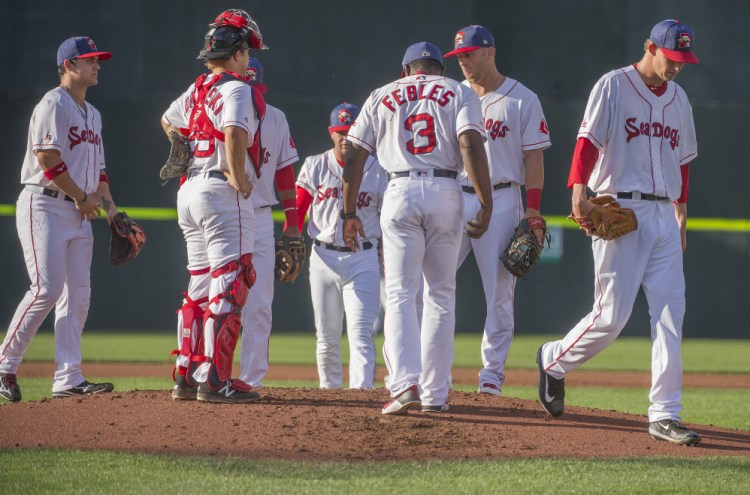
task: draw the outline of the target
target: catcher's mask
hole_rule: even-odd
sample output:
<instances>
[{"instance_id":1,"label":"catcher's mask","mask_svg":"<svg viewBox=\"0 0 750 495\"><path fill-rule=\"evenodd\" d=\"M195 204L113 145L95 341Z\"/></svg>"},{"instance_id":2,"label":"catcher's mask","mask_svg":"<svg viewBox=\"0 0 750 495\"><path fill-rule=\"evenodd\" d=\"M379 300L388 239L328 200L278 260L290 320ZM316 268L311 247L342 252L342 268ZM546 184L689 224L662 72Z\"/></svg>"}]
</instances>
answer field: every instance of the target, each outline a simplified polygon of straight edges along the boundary
<instances>
[{"instance_id":1,"label":"catcher's mask","mask_svg":"<svg viewBox=\"0 0 750 495\"><path fill-rule=\"evenodd\" d=\"M263 42L260 30L257 24L246 11L239 9L231 9L221 13L209 27L214 28L225 26L231 26L241 30L244 38L246 38L251 49L260 50L269 48Z\"/></svg>"}]
</instances>

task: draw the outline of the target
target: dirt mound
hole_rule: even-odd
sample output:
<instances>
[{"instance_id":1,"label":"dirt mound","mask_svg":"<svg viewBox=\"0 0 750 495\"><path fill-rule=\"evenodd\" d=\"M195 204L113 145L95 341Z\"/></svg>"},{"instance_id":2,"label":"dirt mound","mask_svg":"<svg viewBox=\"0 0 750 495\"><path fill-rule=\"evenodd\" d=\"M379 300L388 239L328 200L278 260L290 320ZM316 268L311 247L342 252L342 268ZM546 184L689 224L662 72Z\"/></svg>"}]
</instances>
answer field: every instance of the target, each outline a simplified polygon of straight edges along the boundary
<instances>
[{"instance_id":1,"label":"dirt mound","mask_svg":"<svg viewBox=\"0 0 750 495\"><path fill-rule=\"evenodd\" d=\"M116 451L233 456L250 459L326 460L471 459L555 457L588 458L644 456L674 456L697 457L721 455L750 455L750 432L726 430L710 426L690 425L704 437L701 445L693 448L672 445L648 437L646 417L570 406L562 418L550 418L535 401L451 391L448 411L441 413L412 412L406 417L381 416L379 409L388 396L384 389L362 391L295 388L264 388L261 400L253 404L233 405L172 401L169 391L138 391L77 398L55 399L4 405L0 409L0 448L102 449Z\"/></svg>"}]
</instances>

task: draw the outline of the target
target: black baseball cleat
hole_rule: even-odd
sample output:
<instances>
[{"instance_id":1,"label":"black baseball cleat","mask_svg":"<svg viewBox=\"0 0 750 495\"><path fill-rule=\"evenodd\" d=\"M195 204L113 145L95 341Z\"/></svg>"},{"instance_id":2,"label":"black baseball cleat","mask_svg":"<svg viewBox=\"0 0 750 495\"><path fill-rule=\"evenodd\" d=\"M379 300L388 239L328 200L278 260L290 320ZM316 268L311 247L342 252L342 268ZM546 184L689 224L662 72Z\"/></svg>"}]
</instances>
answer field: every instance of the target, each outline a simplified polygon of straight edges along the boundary
<instances>
[{"instance_id":1,"label":"black baseball cleat","mask_svg":"<svg viewBox=\"0 0 750 495\"><path fill-rule=\"evenodd\" d=\"M17 382L16 374L0 373L0 397L8 401L13 402L21 401L22 397L20 388Z\"/></svg>"},{"instance_id":2,"label":"black baseball cleat","mask_svg":"<svg viewBox=\"0 0 750 495\"><path fill-rule=\"evenodd\" d=\"M244 403L253 402L259 399L260 395L256 392L252 390L252 387L238 380L228 380L222 385L220 389L215 390L205 383L199 383L197 391L197 400L200 401L216 403Z\"/></svg>"},{"instance_id":3,"label":"black baseball cleat","mask_svg":"<svg viewBox=\"0 0 750 495\"><path fill-rule=\"evenodd\" d=\"M564 406L565 386L564 379L555 379L545 372L542 360L542 346L540 346L537 355L537 361L540 379L539 386L539 399L543 407L547 413L554 417L561 416L564 412Z\"/></svg>"},{"instance_id":4,"label":"black baseball cleat","mask_svg":"<svg viewBox=\"0 0 750 495\"><path fill-rule=\"evenodd\" d=\"M189 385L187 380L184 375L177 375L176 382L172 390L172 396L173 400L196 400L197 398L198 387Z\"/></svg>"},{"instance_id":5,"label":"black baseball cleat","mask_svg":"<svg viewBox=\"0 0 750 495\"><path fill-rule=\"evenodd\" d=\"M105 382L103 383L92 383L85 380L77 386L58 392L53 392L53 398L61 398L77 396L92 395L102 393L112 392L114 389L114 384Z\"/></svg>"},{"instance_id":6,"label":"black baseball cleat","mask_svg":"<svg viewBox=\"0 0 750 495\"><path fill-rule=\"evenodd\" d=\"M658 440L662 440L681 445L694 446L699 444L701 440L701 436L687 428L678 421L670 419L667 419L649 423L649 433L651 437Z\"/></svg>"}]
</instances>

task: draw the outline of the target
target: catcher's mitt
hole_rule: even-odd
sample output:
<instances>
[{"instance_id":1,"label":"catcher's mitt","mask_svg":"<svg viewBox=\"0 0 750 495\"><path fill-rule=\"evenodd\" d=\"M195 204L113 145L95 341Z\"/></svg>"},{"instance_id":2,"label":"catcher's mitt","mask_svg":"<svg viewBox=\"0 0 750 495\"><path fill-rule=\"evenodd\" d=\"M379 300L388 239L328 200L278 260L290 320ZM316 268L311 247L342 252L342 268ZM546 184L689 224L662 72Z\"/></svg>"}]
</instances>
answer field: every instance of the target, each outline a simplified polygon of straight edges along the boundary
<instances>
[{"instance_id":1,"label":"catcher's mitt","mask_svg":"<svg viewBox=\"0 0 750 495\"><path fill-rule=\"evenodd\" d=\"M276 280L283 282L293 282L301 272L306 255L306 249L304 241L302 237L292 237L283 235L276 242L275 267L274 272Z\"/></svg>"},{"instance_id":2,"label":"catcher's mitt","mask_svg":"<svg viewBox=\"0 0 750 495\"><path fill-rule=\"evenodd\" d=\"M170 152L166 162L160 171L160 178L165 182L173 178L177 178L186 174L193 156L190 146L188 137L173 131L169 133L169 138L171 145Z\"/></svg>"},{"instance_id":3,"label":"catcher's mitt","mask_svg":"<svg viewBox=\"0 0 750 495\"><path fill-rule=\"evenodd\" d=\"M536 217L524 218L515 229L514 234L506 248L501 255L501 260L503 264L510 273L517 277L524 278L539 259L544 243L545 239L549 245L551 235L546 231L546 223L543 217ZM539 228L543 231L541 245L538 241L536 236L532 231Z\"/></svg>"},{"instance_id":4,"label":"catcher's mitt","mask_svg":"<svg viewBox=\"0 0 750 495\"><path fill-rule=\"evenodd\" d=\"M137 256L146 240L146 236L141 226L135 222L124 212L120 212L113 217L110 224L111 236L109 256L110 260L113 265L125 265Z\"/></svg>"},{"instance_id":5,"label":"catcher's mitt","mask_svg":"<svg viewBox=\"0 0 750 495\"><path fill-rule=\"evenodd\" d=\"M594 204L594 209L585 217L574 217L572 213L569 217L579 224L582 229L585 230L588 236L595 236L607 240L611 240L620 237L637 229L637 219L633 210L629 208L622 208L619 203L613 197L604 195L588 199Z\"/></svg>"}]
</instances>

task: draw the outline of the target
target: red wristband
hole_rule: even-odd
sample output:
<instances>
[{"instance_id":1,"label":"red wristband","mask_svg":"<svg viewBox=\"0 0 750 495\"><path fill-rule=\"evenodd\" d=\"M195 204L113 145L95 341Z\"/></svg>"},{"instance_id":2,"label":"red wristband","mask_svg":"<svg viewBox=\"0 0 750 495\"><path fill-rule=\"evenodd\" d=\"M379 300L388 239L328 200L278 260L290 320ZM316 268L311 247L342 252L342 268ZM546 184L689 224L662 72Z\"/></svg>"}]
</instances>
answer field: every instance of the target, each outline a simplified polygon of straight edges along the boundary
<instances>
[{"instance_id":1,"label":"red wristband","mask_svg":"<svg viewBox=\"0 0 750 495\"><path fill-rule=\"evenodd\" d=\"M68 170L66 165L63 161L61 163L43 172L46 178L51 181L55 178L64 173Z\"/></svg>"},{"instance_id":2,"label":"red wristband","mask_svg":"<svg viewBox=\"0 0 750 495\"><path fill-rule=\"evenodd\" d=\"M531 188L526 190L526 208L528 209L530 208L535 210L540 211L542 188Z\"/></svg>"},{"instance_id":3,"label":"red wristband","mask_svg":"<svg viewBox=\"0 0 750 495\"><path fill-rule=\"evenodd\" d=\"M109 183L109 180L107 174L104 172L100 172L100 176L99 178L100 182L107 183Z\"/></svg>"}]
</instances>

